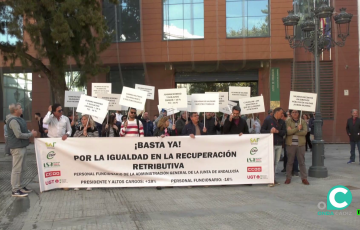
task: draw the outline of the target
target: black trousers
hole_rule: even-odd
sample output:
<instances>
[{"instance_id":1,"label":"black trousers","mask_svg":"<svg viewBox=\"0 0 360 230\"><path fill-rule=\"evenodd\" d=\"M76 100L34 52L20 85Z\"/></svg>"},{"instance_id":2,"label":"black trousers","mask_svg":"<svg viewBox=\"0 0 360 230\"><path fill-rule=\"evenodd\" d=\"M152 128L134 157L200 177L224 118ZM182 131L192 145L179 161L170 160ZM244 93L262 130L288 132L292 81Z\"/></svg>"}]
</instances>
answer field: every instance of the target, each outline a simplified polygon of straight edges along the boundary
<instances>
[{"instance_id":1,"label":"black trousers","mask_svg":"<svg viewBox=\"0 0 360 230\"><path fill-rule=\"evenodd\" d=\"M312 144L310 138L310 132L307 132L306 139L306 152L308 149L308 145L311 150L312 148Z\"/></svg>"}]
</instances>

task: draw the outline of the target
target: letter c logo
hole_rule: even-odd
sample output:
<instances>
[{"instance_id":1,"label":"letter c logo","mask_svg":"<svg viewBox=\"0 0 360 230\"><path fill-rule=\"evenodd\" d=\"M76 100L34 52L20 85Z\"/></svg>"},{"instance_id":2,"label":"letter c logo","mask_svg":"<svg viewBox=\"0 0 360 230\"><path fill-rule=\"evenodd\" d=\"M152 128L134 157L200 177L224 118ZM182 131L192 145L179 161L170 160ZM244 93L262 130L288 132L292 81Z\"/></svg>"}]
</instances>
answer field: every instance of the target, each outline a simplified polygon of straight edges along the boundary
<instances>
[{"instance_id":1,"label":"letter c logo","mask_svg":"<svg viewBox=\"0 0 360 230\"><path fill-rule=\"evenodd\" d=\"M345 201L341 203L338 203L335 199L335 195L338 193L348 194L346 193L349 191L343 188L337 188L333 190L332 190L329 195L329 199L332 205L337 208L343 208L347 206L349 204Z\"/></svg>"},{"instance_id":2,"label":"letter c logo","mask_svg":"<svg viewBox=\"0 0 360 230\"><path fill-rule=\"evenodd\" d=\"M352 196L351 192L347 187L343 186L335 186L328 192L327 203L327 209L330 210L341 210L346 208L351 204L352 200Z\"/></svg>"}]
</instances>

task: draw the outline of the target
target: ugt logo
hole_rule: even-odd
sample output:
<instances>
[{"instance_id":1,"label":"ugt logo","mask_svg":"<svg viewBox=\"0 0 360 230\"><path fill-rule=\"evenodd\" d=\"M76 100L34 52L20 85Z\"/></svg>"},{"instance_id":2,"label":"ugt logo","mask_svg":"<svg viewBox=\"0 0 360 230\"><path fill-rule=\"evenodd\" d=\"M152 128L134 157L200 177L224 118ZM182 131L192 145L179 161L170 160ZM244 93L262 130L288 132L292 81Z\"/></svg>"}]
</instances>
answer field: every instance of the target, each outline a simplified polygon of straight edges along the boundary
<instances>
[{"instance_id":1,"label":"ugt logo","mask_svg":"<svg viewBox=\"0 0 360 230\"><path fill-rule=\"evenodd\" d=\"M250 138L250 141L251 145L257 145L260 138Z\"/></svg>"},{"instance_id":2,"label":"ugt logo","mask_svg":"<svg viewBox=\"0 0 360 230\"><path fill-rule=\"evenodd\" d=\"M46 143L48 142L45 143L48 149L55 149L55 146L56 142L50 143Z\"/></svg>"}]
</instances>

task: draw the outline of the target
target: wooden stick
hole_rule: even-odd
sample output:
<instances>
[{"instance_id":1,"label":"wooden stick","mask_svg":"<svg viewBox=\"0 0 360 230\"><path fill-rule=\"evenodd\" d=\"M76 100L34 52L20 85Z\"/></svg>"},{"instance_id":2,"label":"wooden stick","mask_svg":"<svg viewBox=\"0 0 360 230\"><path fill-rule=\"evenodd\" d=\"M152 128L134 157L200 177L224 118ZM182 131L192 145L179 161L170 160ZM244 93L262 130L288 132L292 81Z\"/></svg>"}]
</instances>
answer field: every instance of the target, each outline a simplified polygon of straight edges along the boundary
<instances>
[{"instance_id":1,"label":"wooden stick","mask_svg":"<svg viewBox=\"0 0 360 230\"><path fill-rule=\"evenodd\" d=\"M205 122L206 118L205 115L205 111L204 114L204 127L206 127Z\"/></svg>"}]
</instances>

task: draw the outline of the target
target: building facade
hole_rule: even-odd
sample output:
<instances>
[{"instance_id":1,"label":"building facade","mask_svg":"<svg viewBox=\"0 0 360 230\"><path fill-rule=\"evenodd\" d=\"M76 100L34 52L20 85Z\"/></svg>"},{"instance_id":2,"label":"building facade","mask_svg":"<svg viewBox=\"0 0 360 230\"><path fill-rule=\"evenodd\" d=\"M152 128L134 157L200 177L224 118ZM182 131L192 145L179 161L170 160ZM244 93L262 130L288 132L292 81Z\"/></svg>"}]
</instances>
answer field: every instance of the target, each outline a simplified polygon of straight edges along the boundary
<instances>
[{"instance_id":1,"label":"building facade","mask_svg":"<svg viewBox=\"0 0 360 230\"><path fill-rule=\"evenodd\" d=\"M290 91L314 92L314 59L312 54L299 49L291 49L285 37L285 30L281 19L287 16L287 11L293 9L300 15L303 20L314 1L298 0L291 1L285 0L133 0L122 0L117 7L103 0L103 13L107 21L110 32L113 32L113 43L101 56L103 64L110 67L110 73L91 78L87 85L87 93L91 94L91 82L112 82L112 93L121 93L123 85L133 88L135 84L152 85L156 87L155 101L147 100L146 107L151 116L157 114L157 89L187 87L191 93L201 93L207 91L226 91L229 85L250 86L252 96L263 95L266 109L279 105L287 111ZM320 64L321 98L321 108L324 120L323 131L323 138L326 142L337 143L349 141L344 128L351 109L359 109L359 45L357 7L357 0L332 0L331 4L336 8L336 13L342 6L354 15L350 24L350 34L344 47L335 47L323 53ZM8 112L8 103L19 102L24 105L29 128L37 129L33 114L38 111L44 116L51 101L51 92L46 75L25 70L19 66L12 69L2 64L0 106L0 118L3 120ZM335 39L337 31L333 25L332 34ZM296 36L301 36L301 31L295 31ZM324 21L323 26L329 26L328 21ZM267 114L260 114L262 121ZM5 140L1 134L0 141Z\"/></svg>"}]
</instances>

